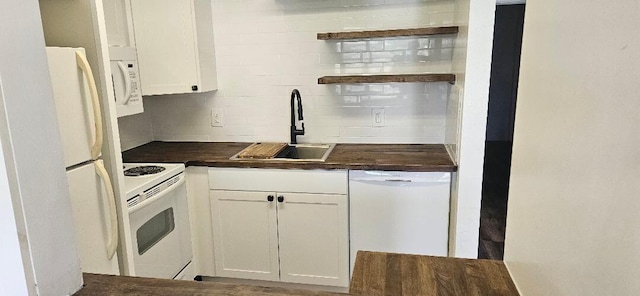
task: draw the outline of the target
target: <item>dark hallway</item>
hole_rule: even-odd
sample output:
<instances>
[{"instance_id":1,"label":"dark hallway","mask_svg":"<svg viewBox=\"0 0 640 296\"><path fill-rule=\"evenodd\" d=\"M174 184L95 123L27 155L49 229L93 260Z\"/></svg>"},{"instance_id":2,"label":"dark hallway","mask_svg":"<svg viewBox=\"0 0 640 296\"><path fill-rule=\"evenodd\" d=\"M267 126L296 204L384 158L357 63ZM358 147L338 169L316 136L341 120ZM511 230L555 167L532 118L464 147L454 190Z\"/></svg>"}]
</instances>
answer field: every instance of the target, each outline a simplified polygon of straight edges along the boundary
<instances>
[{"instance_id":1,"label":"dark hallway","mask_svg":"<svg viewBox=\"0 0 640 296\"><path fill-rule=\"evenodd\" d=\"M496 9L490 86L484 166L479 240L478 259L503 259L507 209L512 146L519 72L525 5L498 5Z\"/></svg>"},{"instance_id":2,"label":"dark hallway","mask_svg":"<svg viewBox=\"0 0 640 296\"><path fill-rule=\"evenodd\" d=\"M503 258L508 194L512 142L504 141L492 141L486 143L481 209L479 250L478 255L478 259L493 259L500 260Z\"/></svg>"}]
</instances>

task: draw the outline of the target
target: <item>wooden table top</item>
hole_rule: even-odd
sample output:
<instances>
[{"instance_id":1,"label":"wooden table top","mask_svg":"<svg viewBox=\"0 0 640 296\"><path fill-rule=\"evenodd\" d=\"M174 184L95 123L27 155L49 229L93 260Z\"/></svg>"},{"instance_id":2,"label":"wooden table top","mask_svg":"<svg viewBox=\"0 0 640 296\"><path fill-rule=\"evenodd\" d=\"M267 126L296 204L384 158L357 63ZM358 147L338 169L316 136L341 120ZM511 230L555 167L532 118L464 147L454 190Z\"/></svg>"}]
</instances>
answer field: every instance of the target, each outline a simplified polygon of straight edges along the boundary
<instances>
[{"instance_id":1,"label":"wooden table top","mask_svg":"<svg viewBox=\"0 0 640 296\"><path fill-rule=\"evenodd\" d=\"M338 293L314 291L273 287L267 287L209 282L202 282L134 277L83 273L84 287L74 295L79 296L120 295L142 295L167 296L190 295L223 295L227 296L234 295L256 296L260 295L273 296L287 296L291 295L310 296L336 296L345 294Z\"/></svg>"},{"instance_id":2,"label":"wooden table top","mask_svg":"<svg viewBox=\"0 0 640 296\"><path fill-rule=\"evenodd\" d=\"M429 172L453 172L457 169L442 144L338 144L325 162L300 162L261 160L248 159L244 160L229 160L229 158L252 143L220 142L163 142L156 141L123 152L123 162L158 163L183 163L187 166L262 168L297 169L334 169L404 171Z\"/></svg>"},{"instance_id":3,"label":"wooden table top","mask_svg":"<svg viewBox=\"0 0 640 296\"><path fill-rule=\"evenodd\" d=\"M357 257L351 281L349 295L361 295L374 296L381 295L406 296L410 295L433 296L513 296L519 295L502 261L425 256L359 251ZM236 295L252 296L257 295L269 295L334 296L347 294L275 287L266 287L250 285L187 281L134 277L91 274L83 273L84 287L74 295L80 296L89 295Z\"/></svg>"},{"instance_id":4,"label":"wooden table top","mask_svg":"<svg viewBox=\"0 0 640 296\"><path fill-rule=\"evenodd\" d=\"M491 296L514 296L519 295L503 262L492 260L467 259L413 255L372 252L358 251L350 286L350 294L375 296L380 295L451 295L478 296L482 295Z\"/></svg>"}]
</instances>

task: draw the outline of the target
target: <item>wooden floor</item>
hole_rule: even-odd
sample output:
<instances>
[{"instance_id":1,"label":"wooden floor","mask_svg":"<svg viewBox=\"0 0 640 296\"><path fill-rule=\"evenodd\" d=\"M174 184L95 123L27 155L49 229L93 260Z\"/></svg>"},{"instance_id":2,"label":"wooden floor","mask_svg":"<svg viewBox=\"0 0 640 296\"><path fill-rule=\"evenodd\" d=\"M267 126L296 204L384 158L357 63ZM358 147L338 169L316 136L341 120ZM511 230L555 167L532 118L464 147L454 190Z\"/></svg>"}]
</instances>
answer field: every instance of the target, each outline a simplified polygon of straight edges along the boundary
<instances>
[{"instance_id":1,"label":"wooden floor","mask_svg":"<svg viewBox=\"0 0 640 296\"><path fill-rule=\"evenodd\" d=\"M478 257L480 259L485 259L502 260L504 252L504 242L506 225L507 205L510 170L511 156L511 142L486 142L482 195Z\"/></svg>"}]
</instances>

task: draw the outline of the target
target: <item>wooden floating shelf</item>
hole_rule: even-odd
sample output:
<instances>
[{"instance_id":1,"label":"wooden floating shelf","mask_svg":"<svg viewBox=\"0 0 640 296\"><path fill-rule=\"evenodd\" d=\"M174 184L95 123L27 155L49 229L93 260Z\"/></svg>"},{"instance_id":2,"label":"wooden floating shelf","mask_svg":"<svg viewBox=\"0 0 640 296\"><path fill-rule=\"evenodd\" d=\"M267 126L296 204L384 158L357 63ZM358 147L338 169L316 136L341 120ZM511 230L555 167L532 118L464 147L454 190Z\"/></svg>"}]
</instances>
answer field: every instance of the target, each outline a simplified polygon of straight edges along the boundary
<instances>
[{"instance_id":1,"label":"wooden floating shelf","mask_svg":"<svg viewBox=\"0 0 640 296\"><path fill-rule=\"evenodd\" d=\"M458 33L459 27L457 26L446 26L442 27L435 27L421 28L405 29L383 30L364 31L342 32L318 33L316 38L319 40L335 40L356 39L373 38L396 37L423 36L431 35L454 34Z\"/></svg>"},{"instance_id":2,"label":"wooden floating shelf","mask_svg":"<svg viewBox=\"0 0 640 296\"><path fill-rule=\"evenodd\" d=\"M444 82L455 83L456 78L454 74L396 74L392 75L359 75L337 76L326 76L318 78L318 84L345 84L368 83L381 83L398 82L402 83L417 82Z\"/></svg>"}]
</instances>

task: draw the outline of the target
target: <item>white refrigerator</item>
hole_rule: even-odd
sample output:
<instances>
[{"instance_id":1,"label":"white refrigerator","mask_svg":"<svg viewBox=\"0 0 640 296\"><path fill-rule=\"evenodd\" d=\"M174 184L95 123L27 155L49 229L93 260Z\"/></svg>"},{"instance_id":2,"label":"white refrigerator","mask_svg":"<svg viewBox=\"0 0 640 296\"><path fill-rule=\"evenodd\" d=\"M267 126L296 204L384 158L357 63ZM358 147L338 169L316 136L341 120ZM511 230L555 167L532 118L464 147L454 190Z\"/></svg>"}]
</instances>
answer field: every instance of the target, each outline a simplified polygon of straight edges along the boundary
<instances>
[{"instance_id":1,"label":"white refrigerator","mask_svg":"<svg viewBox=\"0 0 640 296\"><path fill-rule=\"evenodd\" d=\"M112 185L101 158L102 142L102 126L100 102L94 79L83 48L46 47L59 127L62 140L76 235L83 272L120 275L117 255L118 237L117 219L114 193Z\"/></svg>"}]
</instances>

